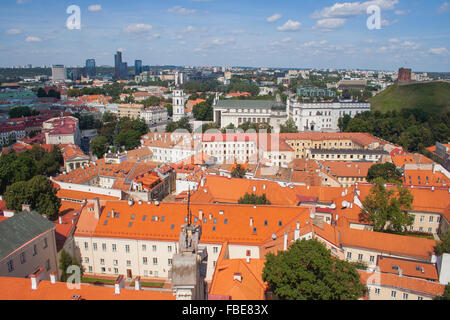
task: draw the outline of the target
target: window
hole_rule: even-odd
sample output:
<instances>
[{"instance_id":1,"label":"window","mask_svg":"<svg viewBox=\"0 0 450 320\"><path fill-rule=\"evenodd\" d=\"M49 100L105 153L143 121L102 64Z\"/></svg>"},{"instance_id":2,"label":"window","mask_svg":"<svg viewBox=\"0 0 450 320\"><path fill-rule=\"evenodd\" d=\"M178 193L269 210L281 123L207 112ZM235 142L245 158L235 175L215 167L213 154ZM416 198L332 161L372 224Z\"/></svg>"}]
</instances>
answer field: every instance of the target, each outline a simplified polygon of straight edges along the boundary
<instances>
[{"instance_id":1,"label":"window","mask_svg":"<svg viewBox=\"0 0 450 320\"><path fill-rule=\"evenodd\" d=\"M129 260L127 260L127 265L128 267L131 266L131 261Z\"/></svg>"},{"instance_id":2,"label":"window","mask_svg":"<svg viewBox=\"0 0 450 320\"><path fill-rule=\"evenodd\" d=\"M89 263L89 258L87 257L85 257L85 263Z\"/></svg>"},{"instance_id":3,"label":"window","mask_svg":"<svg viewBox=\"0 0 450 320\"><path fill-rule=\"evenodd\" d=\"M25 256L25 252L22 252L20 255L20 260L21 264L24 264L26 261Z\"/></svg>"},{"instance_id":4,"label":"window","mask_svg":"<svg viewBox=\"0 0 450 320\"><path fill-rule=\"evenodd\" d=\"M115 252L116 252L117 249L116 244L112 244L112 251Z\"/></svg>"},{"instance_id":5,"label":"window","mask_svg":"<svg viewBox=\"0 0 450 320\"><path fill-rule=\"evenodd\" d=\"M370 256L370 262L374 262L375 261L375 257L374 256Z\"/></svg>"},{"instance_id":6,"label":"window","mask_svg":"<svg viewBox=\"0 0 450 320\"><path fill-rule=\"evenodd\" d=\"M218 253L218 247L213 247L213 253L216 254Z\"/></svg>"},{"instance_id":7,"label":"window","mask_svg":"<svg viewBox=\"0 0 450 320\"><path fill-rule=\"evenodd\" d=\"M102 267L101 270L102 273L106 273L106 271L105 267Z\"/></svg>"},{"instance_id":8,"label":"window","mask_svg":"<svg viewBox=\"0 0 450 320\"><path fill-rule=\"evenodd\" d=\"M89 266L88 268L90 274L91 272L92 274L93 270L92 266Z\"/></svg>"},{"instance_id":9,"label":"window","mask_svg":"<svg viewBox=\"0 0 450 320\"><path fill-rule=\"evenodd\" d=\"M49 271L51 267L49 258L46 262L46 270Z\"/></svg>"},{"instance_id":10,"label":"window","mask_svg":"<svg viewBox=\"0 0 450 320\"><path fill-rule=\"evenodd\" d=\"M9 260L11 261L8 261L7 265L8 267L8 272L10 272L14 271L14 265L13 260Z\"/></svg>"},{"instance_id":11,"label":"window","mask_svg":"<svg viewBox=\"0 0 450 320\"><path fill-rule=\"evenodd\" d=\"M420 218L420 222L423 222L425 220L425 216L421 216Z\"/></svg>"},{"instance_id":12,"label":"window","mask_svg":"<svg viewBox=\"0 0 450 320\"><path fill-rule=\"evenodd\" d=\"M130 251L130 246L129 245L125 245L125 249L126 253L129 253Z\"/></svg>"},{"instance_id":13,"label":"window","mask_svg":"<svg viewBox=\"0 0 450 320\"><path fill-rule=\"evenodd\" d=\"M93 243L93 250L96 251L97 251L97 243Z\"/></svg>"},{"instance_id":14,"label":"window","mask_svg":"<svg viewBox=\"0 0 450 320\"><path fill-rule=\"evenodd\" d=\"M43 248L46 249L48 246L47 238L44 238L44 244Z\"/></svg>"},{"instance_id":15,"label":"window","mask_svg":"<svg viewBox=\"0 0 450 320\"><path fill-rule=\"evenodd\" d=\"M172 251L172 246L168 246L168 252L171 253Z\"/></svg>"},{"instance_id":16,"label":"window","mask_svg":"<svg viewBox=\"0 0 450 320\"><path fill-rule=\"evenodd\" d=\"M114 268L114 273L116 274L120 273L119 272L118 268Z\"/></svg>"},{"instance_id":17,"label":"window","mask_svg":"<svg viewBox=\"0 0 450 320\"><path fill-rule=\"evenodd\" d=\"M434 218L435 217L431 216L429 218L429 222L433 222Z\"/></svg>"},{"instance_id":18,"label":"window","mask_svg":"<svg viewBox=\"0 0 450 320\"><path fill-rule=\"evenodd\" d=\"M153 258L153 265L157 265L158 263L158 259L157 258Z\"/></svg>"},{"instance_id":19,"label":"window","mask_svg":"<svg viewBox=\"0 0 450 320\"><path fill-rule=\"evenodd\" d=\"M375 288L375 294L378 295L380 294L380 289L379 288Z\"/></svg>"},{"instance_id":20,"label":"window","mask_svg":"<svg viewBox=\"0 0 450 320\"><path fill-rule=\"evenodd\" d=\"M408 294L407 293L403 293L403 299L406 300L408 299Z\"/></svg>"},{"instance_id":21,"label":"window","mask_svg":"<svg viewBox=\"0 0 450 320\"><path fill-rule=\"evenodd\" d=\"M168 259L168 265L171 266L173 261L172 259Z\"/></svg>"},{"instance_id":22,"label":"window","mask_svg":"<svg viewBox=\"0 0 450 320\"><path fill-rule=\"evenodd\" d=\"M116 267L118 264L118 260L113 260L113 263Z\"/></svg>"},{"instance_id":23,"label":"window","mask_svg":"<svg viewBox=\"0 0 450 320\"><path fill-rule=\"evenodd\" d=\"M144 251L145 253L146 249L146 245L142 245L142 251Z\"/></svg>"},{"instance_id":24,"label":"window","mask_svg":"<svg viewBox=\"0 0 450 320\"><path fill-rule=\"evenodd\" d=\"M33 256L36 256L37 254L37 247L35 244L33 247Z\"/></svg>"},{"instance_id":25,"label":"window","mask_svg":"<svg viewBox=\"0 0 450 320\"><path fill-rule=\"evenodd\" d=\"M214 261L213 262L213 267L216 267L216 263L218 262Z\"/></svg>"},{"instance_id":26,"label":"window","mask_svg":"<svg viewBox=\"0 0 450 320\"><path fill-rule=\"evenodd\" d=\"M106 245L104 242L102 245L102 249L105 253L107 249L106 246Z\"/></svg>"},{"instance_id":27,"label":"window","mask_svg":"<svg viewBox=\"0 0 450 320\"><path fill-rule=\"evenodd\" d=\"M84 245L85 249L88 250L88 242L85 242Z\"/></svg>"},{"instance_id":28,"label":"window","mask_svg":"<svg viewBox=\"0 0 450 320\"><path fill-rule=\"evenodd\" d=\"M152 246L152 251L155 252L157 251L157 246L155 245Z\"/></svg>"},{"instance_id":29,"label":"window","mask_svg":"<svg viewBox=\"0 0 450 320\"><path fill-rule=\"evenodd\" d=\"M347 254L347 259L351 259L352 255L351 251L350 253L349 251Z\"/></svg>"},{"instance_id":30,"label":"window","mask_svg":"<svg viewBox=\"0 0 450 320\"><path fill-rule=\"evenodd\" d=\"M358 256L358 260L361 261L363 260L363 254L359 254Z\"/></svg>"},{"instance_id":31,"label":"window","mask_svg":"<svg viewBox=\"0 0 450 320\"><path fill-rule=\"evenodd\" d=\"M419 296L418 295L418 300L423 300L423 297Z\"/></svg>"},{"instance_id":32,"label":"window","mask_svg":"<svg viewBox=\"0 0 450 320\"><path fill-rule=\"evenodd\" d=\"M100 259L100 263L101 265L105 265L105 260L104 259Z\"/></svg>"},{"instance_id":33,"label":"window","mask_svg":"<svg viewBox=\"0 0 450 320\"><path fill-rule=\"evenodd\" d=\"M146 265L147 265L147 257L143 257L143 264Z\"/></svg>"},{"instance_id":34,"label":"window","mask_svg":"<svg viewBox=\"0 0 450 320\"><path fill-rule=\"evenodd\" d=\"M391 291L391 297L394 298L396 297L396 291Z\"/></svg>"}]
</instances>

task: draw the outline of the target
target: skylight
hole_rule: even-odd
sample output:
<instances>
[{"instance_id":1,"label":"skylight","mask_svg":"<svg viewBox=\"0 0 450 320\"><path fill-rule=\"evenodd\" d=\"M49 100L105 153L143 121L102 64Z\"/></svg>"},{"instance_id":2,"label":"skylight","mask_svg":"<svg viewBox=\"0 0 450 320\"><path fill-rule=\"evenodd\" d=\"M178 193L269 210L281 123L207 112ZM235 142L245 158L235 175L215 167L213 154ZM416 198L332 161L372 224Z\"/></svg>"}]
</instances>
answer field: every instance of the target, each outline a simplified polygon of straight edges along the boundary
<instances>
[{"instance_id":1,"label":"skylight","mask_svg":"<svg viewBox=\"0 0 450 320\"><path fill-rule=\"evenodd\" d=\"M105 220L104 222L104 226L106 226L108 222L108 220Z\"/></svg>"},{"instance_id":2,"label":"skylight","mask_svg":"<svg viewBox=\"0 0 450 320\"><path fill-rule=\"evenodd\" d=\"M132 214L131 216L131 220L134 220L135 218L135 214Z\"/></svg>"},{"instance_id":3,"label":"skylight","mask_svg":"<svg viewBox=\"0 0 450 320\"><path fill-rule=\"evenodd\" d=\"M128 226L128 227L132 227L133 223L131 221Z\"/></svg>"},{"instance_id":4,"label":"skylight","mask_svg":"<svg viewBox=\"0 0 450 320\"><path fill-rule=\"evenodd\" d=\"M148 216L144 215L142 219L144 221L146 221L146 217Z\"/></svg>"}]
</instances>

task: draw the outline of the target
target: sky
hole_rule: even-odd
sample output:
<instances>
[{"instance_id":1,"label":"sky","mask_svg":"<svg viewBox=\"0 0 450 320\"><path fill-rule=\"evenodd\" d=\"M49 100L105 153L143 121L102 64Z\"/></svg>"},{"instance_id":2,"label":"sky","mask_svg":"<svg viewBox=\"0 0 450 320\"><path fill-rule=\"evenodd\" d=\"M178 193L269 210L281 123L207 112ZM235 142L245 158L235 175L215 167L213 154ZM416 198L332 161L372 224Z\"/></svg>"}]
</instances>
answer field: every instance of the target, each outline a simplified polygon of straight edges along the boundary
<instances>
[{"instance_id":1,"label":"sky","mask_svg":"<svg viewBox=\"0 0 450 320\"><path fill-rule=\"evenodd\" d=\"M82 66L88 58L96 59L97 65L114 65L114 53L118 50L123 51L123 60L134 66L134 59L142 59L144 65L215 66L239 66L281 68L312 68L396 70L400 67L412 68L415 72L450 72L450 1L436 0L371 0L367 1L303 0L132 0L125 1L112 0L2 0L0 4L0 67L31 64L35 66L61 64L68 66ZM72 12L66 13L71 4L80 7L80 29L68 29L66 23ZM369 6L376 6L381 14L370 21L380 21L380 28L367 28L373 12L366 13Z\"/></svg>"}]
</instances>

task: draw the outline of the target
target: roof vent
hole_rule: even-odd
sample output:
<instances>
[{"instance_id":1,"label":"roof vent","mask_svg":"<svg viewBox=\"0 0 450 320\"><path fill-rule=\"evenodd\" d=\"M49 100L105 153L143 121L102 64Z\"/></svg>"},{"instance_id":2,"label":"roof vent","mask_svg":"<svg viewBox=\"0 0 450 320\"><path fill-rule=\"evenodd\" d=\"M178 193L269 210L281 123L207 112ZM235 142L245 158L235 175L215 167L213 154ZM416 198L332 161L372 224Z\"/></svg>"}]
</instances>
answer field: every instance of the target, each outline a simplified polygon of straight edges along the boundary
<instances>
[{"instance_id":1,"label":"roof vent","mask_svg":"<svg viewBox=\"0 0 450 320\"><path fill-rule=\"evenodd\" d=\"M155 206L159 206L160 202L159 204L159 201L155 201Z\"/></svg>"},{"instance_id":2,"label":"roof vent","mask_svg":"<svg viewBox=\"0 0 450 320\"><path fill-rule=\"evenodd\" d=\"M275 234L276 233L272 234L271 238L273 239L271 240L276 240L277 239L277 235Z\"/></svg>"}]
</instances>

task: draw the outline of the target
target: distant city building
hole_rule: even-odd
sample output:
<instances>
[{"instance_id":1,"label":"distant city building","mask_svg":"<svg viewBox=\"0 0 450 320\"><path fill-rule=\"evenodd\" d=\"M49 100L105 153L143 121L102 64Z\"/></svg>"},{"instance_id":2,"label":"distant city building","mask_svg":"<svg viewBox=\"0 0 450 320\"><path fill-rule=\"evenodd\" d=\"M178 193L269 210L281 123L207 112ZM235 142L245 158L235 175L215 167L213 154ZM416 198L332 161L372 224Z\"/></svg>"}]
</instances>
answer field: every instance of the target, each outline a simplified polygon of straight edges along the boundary
<instances>
[{"instance_id":1,"label":"distant city building","mask_svg":"<svg viewBox=\"0 0 450 320\"><path fill-rule=\"evenodd\" d=\"M120 79L120 73L122 61L122 52L118 51L115 55L115 79Z\"/></svg>"},{"instance_id":2,"label":"distant city building","mask_svg":"<svg viewBox=\"0 0 450 320\"><path fill-rule=\"evenodd\" d=\"M95 59L90 59L86 60L86 73L90 78L94 78L96 75L96 64Z\"/></svg>"},{"instance_id":3,"label":"distant city building","mask_svg":"<svg viewBox=\"0 0 450 320\"><path fill-rule=\"evenodd\" d=\"M135 74L136 76L141 74L143 71L143 69L142 60L135 60Z\"/></svg>"},{"instance_id":4,"label":"distant city building","mask_svg":"<svg viewBox=\"0 0 450 320\"><path fill-rule=\"evenodd\" d=\"M302 86L298 87L296 92L298 96L304 97L335 97L335 92L329 89L325 89L309 86Z\"/></svg>"},{"instance_id":5,"label":"distant city building","mask_svg":"<svg viewBox=\"0 0 450 320\"><path fill-rule=\"evenodd\" d=\"M127 79L128 77L128 64L126 62L122 62L120 65L120 74L119 78L122 79Z\"/></svg>"},{"instance_id":6,"label":"distant city building","mask_svg":"<svg viewBox=\"0 0 450 320\"><path fill-rule=\"evenodd\" d=\"M398 72L398 83L402 84L406 83L410 83L412 79L412 70L410 69L400 68Z\"/></svg>"},{"instance_id":7,"label":"distant city building","mask_svg":"<svg viewBox=\"0 0 450 320\"><path fill-rule=\"evenodd\" d=\"M65 81L67 78L67 73L66 69L64 65L53 65L52 68L52 79L54 82L61 81Z\"/></svg>"},{"instance_id":8,"label":"distant city building","mask_svg":"<svg viewBox=\"0 0 450 320\"><path fill-rule=\"evenodd\" d=\"M71 70L70 75L70 79L73 81L77 81L81 80L84 75L86 75L86 68L75 68Z\"/></svg>"}]
</instances>

